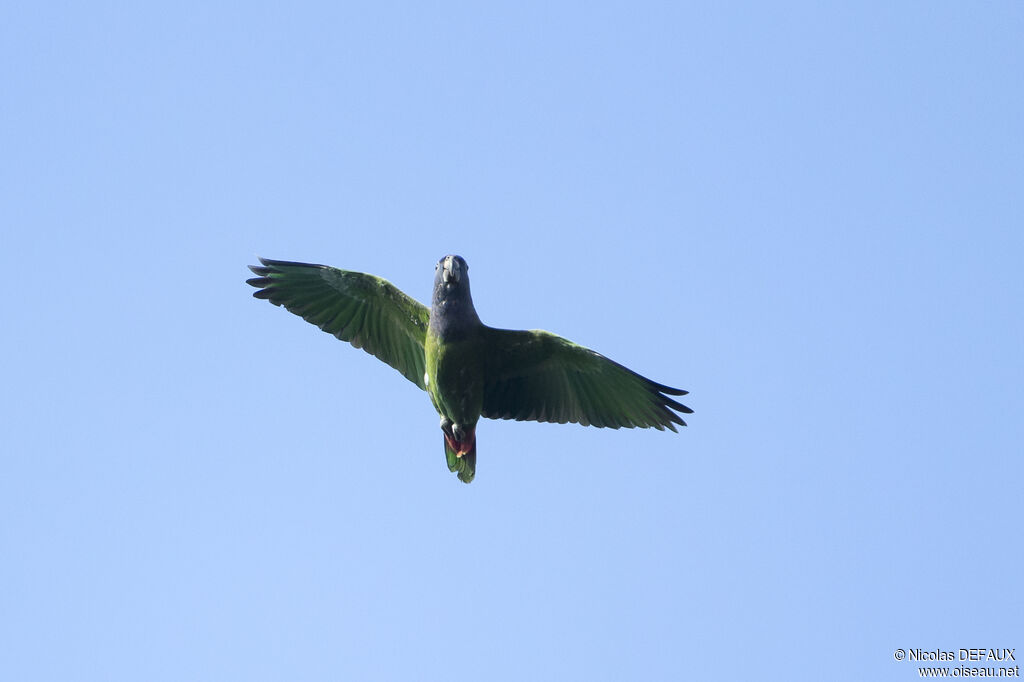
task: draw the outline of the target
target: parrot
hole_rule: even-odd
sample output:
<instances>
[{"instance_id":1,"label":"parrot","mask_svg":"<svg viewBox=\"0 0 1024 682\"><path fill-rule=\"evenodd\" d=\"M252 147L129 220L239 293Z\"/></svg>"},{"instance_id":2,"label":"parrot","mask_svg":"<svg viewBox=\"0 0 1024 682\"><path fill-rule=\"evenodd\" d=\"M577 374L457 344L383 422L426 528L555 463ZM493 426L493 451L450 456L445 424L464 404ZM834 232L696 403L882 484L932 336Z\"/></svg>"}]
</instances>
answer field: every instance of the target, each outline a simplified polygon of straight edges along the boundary
<instances>
[{"instance_id":1,"label":"parrot","mask_svg":"<svg viewBox=\"0 0 1024 682\"><path fill-rule=\"evenodd\" d=\"M480 418L577 424L602 428L652 428L677 432L676 425L687 426L680 414L692 414L692 410L669 396L686 396L689 392L654 382L591 349L545 330L508 330L483 325L472 302L467 261L459 255L446 255L436 263L431 306L427 307L378 276L317 264L259 258L261 265L248 267L256 276L245 281L257 289L252 296L283 307L312 324L385 362L426 393L439 416L447 467L465 484L475 480L477 452L476 428Z\"/></svg>"}]
</instances>

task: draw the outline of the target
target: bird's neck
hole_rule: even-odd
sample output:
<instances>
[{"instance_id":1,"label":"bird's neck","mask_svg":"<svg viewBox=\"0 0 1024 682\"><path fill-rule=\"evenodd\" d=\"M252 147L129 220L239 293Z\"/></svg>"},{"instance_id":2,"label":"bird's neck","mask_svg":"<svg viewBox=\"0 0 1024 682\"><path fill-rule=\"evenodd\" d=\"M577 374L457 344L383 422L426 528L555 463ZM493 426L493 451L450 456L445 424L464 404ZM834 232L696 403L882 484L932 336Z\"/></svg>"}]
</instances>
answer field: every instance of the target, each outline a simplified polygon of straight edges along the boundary
<instances>
[{"instance_id":1,"label":"bird's neck","mask_svg":"<svg viewBox=\"0 0 1024 682\"><path fill-rule=\"evenodd\" d=\"M442 297L433 299L430 315L430 330L441 338L447 340L452 340L463 338L480 327L481 323L473 304L471 297L464 295L457 297Z\"/></svg>"}]
</instances>

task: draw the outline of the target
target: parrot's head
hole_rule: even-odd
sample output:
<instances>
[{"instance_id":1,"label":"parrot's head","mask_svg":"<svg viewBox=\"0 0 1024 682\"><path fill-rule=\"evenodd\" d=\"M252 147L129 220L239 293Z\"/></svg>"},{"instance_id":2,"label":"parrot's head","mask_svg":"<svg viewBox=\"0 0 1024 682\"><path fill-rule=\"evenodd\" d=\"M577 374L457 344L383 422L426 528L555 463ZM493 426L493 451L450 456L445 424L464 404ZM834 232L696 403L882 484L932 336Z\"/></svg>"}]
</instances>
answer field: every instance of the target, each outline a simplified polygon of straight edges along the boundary
<instances>
[{"instance_id":1,"label":"parrot's head","mask_svg":"<svg viewBox=\"0 0 1024 682\"><path fill-rule=\"evenodd\" d=\"M446 284L457 285L468 271L468 266L465 260L461 256L453 255L446 255L439 261L435 267L436 275L440 282Z\"/></svg>"},{"instance_id":2,"label":"parrot's head","mask_svg":"<svg viewBox=\"0 0 1024 682\"><path fill-rule=\"evenodd\" d=\"M435 277L434 288L435 298L445 299L450 298L456 298L469 295L468 265L461 256L453 255L448 255L439 260L435 268Z\"/></svg>"},{"instance_id":3,"label":"parrot's head","mask_svg":"<svg viewBox=\"0 0 1024 682\"><path fill-rule=\"evenodd\" d=\"M432 303L432 318L438 318L440 326L446 330L479 323L471 297L467 263L461 256L448 255L439 260L435 268L435 276Z\"/></svg>"}]
</instances>

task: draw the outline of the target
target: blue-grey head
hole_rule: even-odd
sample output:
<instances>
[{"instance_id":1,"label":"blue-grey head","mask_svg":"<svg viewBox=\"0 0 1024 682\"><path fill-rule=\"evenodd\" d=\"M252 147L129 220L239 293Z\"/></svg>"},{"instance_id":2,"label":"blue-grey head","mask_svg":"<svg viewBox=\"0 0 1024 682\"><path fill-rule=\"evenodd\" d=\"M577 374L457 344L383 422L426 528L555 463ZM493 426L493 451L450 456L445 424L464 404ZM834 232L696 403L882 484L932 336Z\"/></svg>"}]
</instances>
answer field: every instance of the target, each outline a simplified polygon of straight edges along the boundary
<instances>
[{"instance_id":1,"label":"blue-grey head","mask_svg":"<svg viewBox=\"0 0 1024 682\"><path fill-rule=\"evenodd\" d=\"M435 273L433 302L463 298L470 299L468 268L466 261L459 255L446 255L435 265Z\"/></svg>"},{"instance_id":2,"label":"blue-grey head","mask_svg":"<svg viewBox=\"0 0 1024 682\"><path fill-rule=\"evenodd\" d=\"M448 334L479 324L479 319L475 311L471 297L467 262L459 255L446 255L435 265L435 276L432 300L431 323L437 331Z\"/></svg>"}]
</instances>

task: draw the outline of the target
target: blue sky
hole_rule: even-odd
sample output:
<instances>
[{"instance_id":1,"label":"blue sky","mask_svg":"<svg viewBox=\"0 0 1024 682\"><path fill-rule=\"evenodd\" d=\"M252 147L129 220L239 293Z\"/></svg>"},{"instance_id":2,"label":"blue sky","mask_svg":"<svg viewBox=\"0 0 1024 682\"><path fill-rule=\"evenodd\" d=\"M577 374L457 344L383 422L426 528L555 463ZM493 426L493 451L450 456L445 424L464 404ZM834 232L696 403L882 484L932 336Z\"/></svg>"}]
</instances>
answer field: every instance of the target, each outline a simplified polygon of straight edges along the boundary
<instances>
[{"instance_id":1,"label":"blue sky","mask_svg":"<svg viewBox=\"0 0 1024 682\"><path fill-rule=\"evenodd\" d=\"M0 675L12 680L325 680L916 679L916 666L892 660L895 649L1024 648L1021 521L1024 256L1023 9L1019 2L785 3L758 6L670 3L10 3L0 7L0 227L6 260L0 437ZM664 383L690 390L691 424L679 434L492 421L480 423L478 480L466 487L446 471L437 418L426 396L389 367L250 295L246 268L257 256L318 262L381 275L421 301L429 300L434 261L451 252L469 260L478 313L494 327L551 329Z\"/></svg>"}]
</instances>

